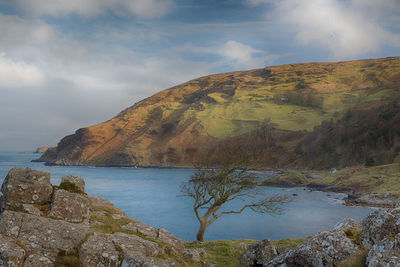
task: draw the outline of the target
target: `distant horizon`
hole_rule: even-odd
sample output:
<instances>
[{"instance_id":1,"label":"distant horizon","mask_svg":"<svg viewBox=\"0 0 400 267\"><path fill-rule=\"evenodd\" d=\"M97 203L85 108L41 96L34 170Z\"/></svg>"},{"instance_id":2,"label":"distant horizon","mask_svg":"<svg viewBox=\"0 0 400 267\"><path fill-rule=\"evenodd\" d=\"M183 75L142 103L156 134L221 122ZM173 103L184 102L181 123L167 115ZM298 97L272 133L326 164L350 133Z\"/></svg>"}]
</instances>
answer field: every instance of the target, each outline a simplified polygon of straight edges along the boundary
<instances>
[{"instance_id":1,"label":"distant horizon","mask_svg":"<svg viewBox=\"0 0 400 267\"><path fill-rule=\"evenodd\" d=\"M21 151L28 147L53 146L63 137L73 133L79 128L105 121L116 115L122 110L155 93L201 76L287 64L342 61L391 57L400 54L400 4L397 0L374 1L344 0L299 1L281 0L223 0L219 1L171 0L95 1L91 0L62 2L20 0L10 1L0 0L0 124L0 150Z\"/></svg>"}]
</instances>

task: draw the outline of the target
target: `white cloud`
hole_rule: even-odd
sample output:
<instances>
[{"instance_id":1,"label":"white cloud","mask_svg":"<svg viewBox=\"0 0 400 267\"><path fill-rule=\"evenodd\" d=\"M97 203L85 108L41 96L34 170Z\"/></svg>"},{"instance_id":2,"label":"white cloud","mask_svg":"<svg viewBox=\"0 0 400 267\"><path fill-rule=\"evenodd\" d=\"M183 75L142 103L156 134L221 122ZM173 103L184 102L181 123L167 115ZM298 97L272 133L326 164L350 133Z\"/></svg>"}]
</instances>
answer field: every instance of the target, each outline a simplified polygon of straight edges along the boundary
<instances>
[{"instance_id":1,"label":"white cloud","mask_svg":"<svg viewBox=\"0 0 400 267\"><path fill-rule=\"evenodd\" d=\"M14 2L15 6L22 10L27 14L38 17L47 16L59 17L60 16L67 16L73 14L85 17L93 17L112 12L117 15L122 16L132 15L143 18L156 18L161 17L170 12L174 5L173 0L15 0Z\"/></svg>"},{"instance_id":2,"label":"white cloud","mask_svg":"<svg viewBox=\"0 0 400 267\"><path fill-rule=\"evenodd\" d=\"M5 57L4 54L0 54L0 87L36 87L42 85L44 80L44 75L36 66L23 62L16 62L12 60Z\"/></svg>"},{"instance_id":3,"label":"white cloud","mask_svg":"<svg viewBox=\"0 0 400 267\"><path fill-rule=\"evenodd\" d=\"M223 58L217 63L220 65L227 65L235 69L244 69L261 68L271 63L279 58L279 55L269 54L263 51L255 49L251 46L232 40L230 40L222 44L213 46L201 46L187 45L179 49L188 51L193 53L200 54L210 54L217 55Z\"/></svg>"},{"instance_id":4,"label":"white cloud","mask_svg":"<svg viewBox=\"0 0 400 267\"><path fill-rule=\"evenodd\" d=\"M291 25L297 30L297 40L301 43L307 45L317 45L331 52L334 57L338 59L355 56L371 52L377 52L383 45L396 46L400 46L400 35L391 32L382 22L392 18L400 22L400 18L394 10L400 11L400 3L395 0L371 1L373 0L347 0L343 1L335 0L304 0L300 1L284 0L274 1L275 9L267 15L270 16L277 16L279 20ZM248 0L255 3L260 2L266 2L269 0Z\"/></svg>"}]
</instances>

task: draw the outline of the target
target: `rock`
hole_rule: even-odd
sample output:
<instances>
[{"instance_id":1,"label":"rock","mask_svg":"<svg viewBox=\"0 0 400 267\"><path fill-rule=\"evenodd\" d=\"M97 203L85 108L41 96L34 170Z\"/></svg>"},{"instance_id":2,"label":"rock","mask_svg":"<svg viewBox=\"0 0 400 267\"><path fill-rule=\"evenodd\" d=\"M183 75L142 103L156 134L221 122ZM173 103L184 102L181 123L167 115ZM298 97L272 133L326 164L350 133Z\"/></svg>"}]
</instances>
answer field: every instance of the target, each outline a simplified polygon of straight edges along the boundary
<instances>
[{"instance_id":1,"label":"rock","mask_svg":"<svg viewBox=\"0 0 400 267\"><path fill-rule=\"evenodd\" d=\"M400 208L393 209L386 210L380 209L375 211L362 221L362 231L360 237L362 241L365 246L371 246L387 237L393 237L400 233Z\"/></svg>"},{"instance_id":2,"label":"rock","mask_svg":"<svg viewBox=\"0 0 400 267\"><path fill-rule=\"evenodd\" d=\"M112 242L109 234L99 233L96 232L88 238L81 246L79 249L79 258L84 265L88 267L98 267L115 266L119 266L120 262L120 253Z\"/></svg>"},{"instance_id":3,"label":"rock","mask_svg":"<svg viewBox=\"0 0 400 267\"><path fill-rule=\"evenodd\" d=\"M0 235L0 266L21 266L24 261L25 253L24 249L19 245L17 243L15 239L2 235Z\"/></svg>"},{"instance_id":4,"label":"rock","mask_svg":"<svg viewBox=\"0 0 400 267\"><path fill-rule=\"evenodd\" d=\"M165 260L157 258L153 258L145 257L142 255L129 252L124 259L122 263L122 266L131 267L163 267L180 266L176 263L168 260Z\"/></svg>"},{"instance_id":5,"label":"rock","mask_svg":"<svg viewBox=\"0 0 400 267\"><path fill-rule=\"evenodd\" d=\"M169 261L158 259L153 257L158 256L164 253L163 249L159 247L156 243L143 239L135 235L131 235L123 233L108 234L100 233L95 233L86 240L79 249L79 258L85 266L119 266L121 260L123 260L122 266L176 266L176 263Z\"/></svg>"},{"instance_id":6,"label":"rock","mask_svg":"<svg viewBox=\"0 0 400 267\"><path fill-rule=\"evenodd\" d=\"M268 238L257 243L250 245L246 251L242 253L239 257L239 261L241 265L248 266L265 265L277 256L277 252L274 246Z\"/></svg>"},{"instance_id":7,"label":"rock","mask_svg":"<svg viewBox=\"0 0 400 267\"><path fill-rule=\"evenodd\" d=\"M337 225L334 229L336 230L321 232L309 240L290 250L284 254L278 256L267 264L262 265L270 267L275 266L300 266L331 267L336 266L337 263L346 259L352 255L360 252L360 247L348 237L345 232L347 229L352 228L352 224L340 223L344 226L340 227Z\"/></svg>"},{"instance_id":8,"label":"rock","mask_svg":"<svg viewBox=\"0 0 400 267\"><path fill-rule=\"evenodd\" d=\"M35 153L44 153L50 148L46 147L40 147L36 149Z\"/></svg>"},{"instance_id":9,"label":"rock","mask_svg":"<svg viewBox=\"0 0 400 267\"><path fill-rule=\"evenodd\" d=\"M0 208L2 210L9 208L16 210L20 210L22 204L33 204L44 205L49 203L51 199L51 195L53 191L53 187L50 183L50 174L45 172L38 171L27 168L18 168L18 167L10 170L3 183L1 189L2 194L1 200L2 202Z\"/></svg>"},{"instance_id":10,"label":"rock","mask_svg":"<svg viewBox=\"0 0 400 267\"><path fill-rule=\"evenodd\" d=\"M388 266L399 267L400 265L400 234L397 234L393 241L388 238L383 239L374 245L369 252L366 261L366 266L371 267L384 267Z\"/></svg>"},{"instance_id":11,"label":"rock","mask_svg":"<svg viewBox=\"0 0 400 267\"><path fill-rule=\"evenodd\" d=\"M39 209L33 205L29 204L22 204L21 208L23 212L29 213L30 214L38 216L41 216L41 213Z\"/></svg>"},{"instance_id":12,"label":"rock","mask_svg":"<svg viewBox=\"0 0 400 267\"><path fill-rule=\"evenodd\" d=\"M41 254L32 254L28 256L25 261L23 267L52 267L56 266L53 260L52 260L45 256Z\"/></svg>"},{"instance_id":13,"label":"rock","mask_svg":"<svg viewBox=\"0 0 400 267\"><path fill-rule=\"evenodd\" d=\"M70 222L78 223L83 222L88 220L90 215L90 203L87 197L83 195L75 193L68 192L64 190L56 190L54 194L49 215L51 217L64 220Z\"/></svg>"},{"instance_id":14,"label":"rock","mask_svg":"<svg viewBox=\"0 0 400 267\"><path fill-rule=\"evenodd\" d=\"M356 221L350 218L349 218L342 220L343 221L337 223L331 230L332 231L336 231L341 230L347 228L352 228L361 229L362 227L362 225Z\"/></svg>"},{"instance_id":15,"label":"rock","mask_svg":"<svg viewBox=\"0 0 400 267\"><path fill-rule=\"evenodd\" d=\"M206 264L208 263L204 264L203 263L202 267L221 267L219 265L215 264Z\"/></svg>"},{"instance_id":16,"label":"rock","mask_svg":"<svg viewBox=\"0 0 400 267\"><path fill-rule=\"evenodd\" d=\"M20 240L25 246L26 251L28 255L41 253L47 257L54 262L57 255L60 251L68 252L72 250L85 239L90 230L88 226L81 224L75 224L60 220L55 220L24 213L9 211L5 210L1 215L0 222L0 234Z\"/></svg>"},{"instance_id":17,"label":"rock","mask_svg":"<svg viewBox=\"0 0 400 267\"><path fill-rule=\"evenodd\" d=\"M62 189L63 185L65 187L69 185L72 185L78 189L81 193L85 192L85 183L84 179L78 176L74 175L63 176L62 178L60 186Z\"/></svg>"},{"instance_id":18,"label":"rock","mask_svg":"<svg viewBox=\"0 0 400 267\"><path fill-rule=\"evenodd\" d=\"M184 245L183 246L183 241L179 238L176 237L169 232L163 229L150 226L140 222L133 222L121 227L124 229L130 230L134 232L138 232L150 237L159 239L171 245L180 249L183 249Z\"/></svg>"},{"instance_id":19,"label":"rock","mask_svg":"<svg viewBox=\"0 0 400 267\"><path fill-rule=\"evenodd\" d=\"M206 253L204 249L202 248L197 248L193 249L188 249L184 250L183 256L187 259L189 259L196 262L199 262L206 257Z\"/></svg>"}]
</instances>

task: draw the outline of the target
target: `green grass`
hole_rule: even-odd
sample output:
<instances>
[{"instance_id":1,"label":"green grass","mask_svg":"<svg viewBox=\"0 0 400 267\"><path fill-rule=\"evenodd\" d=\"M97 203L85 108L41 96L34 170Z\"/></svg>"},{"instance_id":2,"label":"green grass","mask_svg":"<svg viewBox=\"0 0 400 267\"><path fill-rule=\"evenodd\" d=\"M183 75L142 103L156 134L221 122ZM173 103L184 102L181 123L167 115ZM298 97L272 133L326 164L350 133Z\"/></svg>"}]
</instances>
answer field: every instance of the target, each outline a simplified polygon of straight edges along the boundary
<instances>
[{"instance_id":1,"label":"green grass","mask_svg":"<svg viewBox=\"0 0 400 267\"><path fill-rule=\"evenodd\" d=\"M378 194L390 194L400 196L400 164L398 163L378 166L366 168L367 167L361 166L351 167L340 170L334 174L327 175L325 178L313 180L313 182L320 184L341 187L359 189Z\"/></svg>"},{"instance_id":2,"label":"green grass","mask_svg":"<svg viewBox=\"0 0 400 267\"><path fill-rule=\"evenodd\" d=\"M237 247L241 242L247 246L258 242L260 242L256 240L242 239L239 240L226 240L208 241L200 243L190 242L185 242L185 248L188 249L199 248L203 248L206 252L207 256L206 257L205 262L209 264L216 264L222 267L234 267L239 266L239 262L238 258L244 251L244 247ZM289 248L295 247L311 237L307 237L302 239L292 239L290 238L282 240L273 240L272 242L276 247ZM192 266L202 266L202 263L192 263Z\"/></svg>"}]
</instances>

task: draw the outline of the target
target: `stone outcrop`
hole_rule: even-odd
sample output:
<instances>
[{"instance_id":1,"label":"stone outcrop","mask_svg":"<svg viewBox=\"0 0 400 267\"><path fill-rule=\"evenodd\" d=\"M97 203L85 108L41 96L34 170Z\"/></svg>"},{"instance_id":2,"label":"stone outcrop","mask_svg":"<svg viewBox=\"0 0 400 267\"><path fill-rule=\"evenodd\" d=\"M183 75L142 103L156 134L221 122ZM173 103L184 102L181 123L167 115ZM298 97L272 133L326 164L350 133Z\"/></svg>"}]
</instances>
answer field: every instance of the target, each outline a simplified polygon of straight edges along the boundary
<instances>
[{"instance_id":1,"label":"stone outcrop","mask_svg":"<svg viewBox=\"0 0 400 267\"><path fill-rule=\"evenodd\" d=\"M72 193L64 190L55 190L52 202L50 211L49 216L50 217L58 219L62 219L69 222L73 222L77 223L87 221L90 215L90 203L87 197L76 193Z\"/></svg>"},{"instance_id":2,"label":"stone outcrop","mask_svg":"<svg viewBox=\"0 0 400 267\"><path fill-rule=\"evenodd\" d=\"M246 266L261 265L265 265L277 256L278 254L275 247L270 241L269 239L267 239L260 241L261 242L249 246L239 257L239 261L241 265Z\"/></svg>"},{"instance_id":3,"label":"stone outcrop","mask_svg":"<svg viewBox=\"0 0 400 267\"><path fill-rule=\"evenodd\" d=\"M400 234L397 234L395 238L391 240L390 238L386 238L380 241L373 246L369 252L366 261L367 266L372 267L400 266Z\"/></svg>"},{"instance_id":4,"label":"stone outcrop","mask_svg":"<svg viewBox=\"0 0 400 267\"><path fill-rule=\"evenodd\" d=\"M267 264L263 264L263 266L322 266L336 266L336 264L346 259L355 254L360 253L361 247L348 237L347 230L350 229L354 229L355 223L349 221L346 223L340 223L340 225L335 227L330 231L319 232L317 235L295 248L290 250L286 253L275 258Z\"/></svg>"},{"instance_id":5,"label":"stone outcrop","mask_svg":"<svg viewBox=\"0 0 400 267\"><path fill-rule=\"evenodd\" d=\"M1 210L8 208L15 209L21 209L21 204L29 204L44 205L49 203L53 192L53 188L50 182L50 174L45 172L38 171L27 168L12 168L9 172L3 182L1 189L2 196L1 199Z\"/></svg>"},{"instance_id":6,"label":"stone outcrop","mask_svg":"<svg viewBox=\"0 0 400 267\"><path fill-rule=\"evenodd\" d=\"M0 214L0 266L64 266L64 261L71 266L105 266L109 267L126 266L179 266L178 262L184 262L183 249L183 241L163 229L155 228L136 221L126 216L124 212L115 208L113 204L106 200L99 197L89 196L84 193L84 182L82 178L70 175L63 178L59 187L53 187L50 183L50 174L29 169L13 168L8 174L3 184L2 189L1 203L3 208Z\"/></svg>"},{"instance_id":7,"label":"stone outcrop","mask_svg":"<svg viewBox=\"0 0 400 267\"><path fill-rule=\"evenodd\" d=\"M361 233L361 238L365 246L371 246L376 243L382 240L386 237L393 237L400 233L400 208L396 208L394 209L386 210L382 209L375 211L362 221L362 227L363 229Z\"/></svg>"},{"instance_id":8,"label":"stone outcrop","mask_svg":"<svg viewBox=\"0 0 400 267\"><path fill-rule=\"evenodd\" d=\"M196 262L200 262L201 260L205 259L206 255L207 255L204 249L200 248L196 248L194 249L188 249L184 250L184 254L183 254L185 258L189 259Z\"/></svg>"},{"instance_id":9,"label":"stone outcrop","mask_svg":"<svg viewBox=\"0 0 400 267\"><path fill-rule=\"evenodd\" d=\"M347 263L357 260L365 260L367 267L400 267L400 207L393 209L375 211L363 220L361 224L351 219L347 219L337 224L329 231L323 231L298 246L283 253L277 252L271 243L267 240L251 245L247 249L239 258L240 264L244 266L266 266L271 267L280 266L284 267L299 266L321 267L332 266L341 266L342 263L347 261L346 266L351 266ZM367 252L368 256L362 256Z\"/></svg>"},{"instance_id":10,"label":"stone outcrop","mask_svg":"<svg viewBox=\"0 0 400 267\"><path fill-rule=\"evenodd\" d=\"M71 187L75 187L75 189L83 193L85 190L85 183L84 179L78 176L74 175L63 176L62 178L60 186L62 187L66 187L70 186Z\"/></svg>"}]
</instances>

